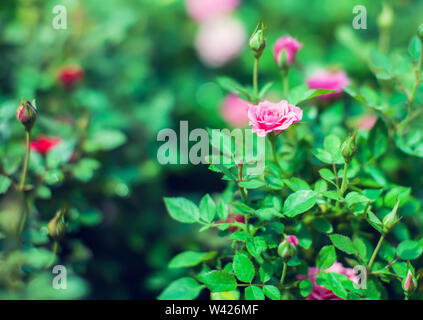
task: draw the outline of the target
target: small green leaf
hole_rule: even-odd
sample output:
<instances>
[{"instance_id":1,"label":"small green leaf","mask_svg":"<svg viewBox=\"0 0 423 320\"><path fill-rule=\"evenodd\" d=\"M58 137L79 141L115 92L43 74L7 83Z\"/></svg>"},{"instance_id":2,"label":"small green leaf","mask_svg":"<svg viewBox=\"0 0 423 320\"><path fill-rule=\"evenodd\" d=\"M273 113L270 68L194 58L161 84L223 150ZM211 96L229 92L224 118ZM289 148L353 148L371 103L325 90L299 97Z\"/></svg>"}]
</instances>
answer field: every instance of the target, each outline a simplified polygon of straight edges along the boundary
<instances>
[{"instance_id":1,"label":"small green leaf","mask_svg":"<svg viewBox=\"0 0 423 320\"><path fill-rule=\"evenodd\" d=\"M384 154L387 148L388 142L388 133L386 127L382 121L378 120L377 122L370 132L368 140L368 147L370 151L372 158L377 158Z\"/></svg>"},{"instance_id":2,"label":"small green leaf","mask_svg":"<svg viewBox=\"0 0 423 320\"><path fill-rule=\"evenodd\" d=\"M265 295L269 298L273 300L280 300L280 293L279 289L275 286L271 285L267 285L263 287L263 291Z\"/></svg>"},{"instance_id":3,"label":"small green leaf","mask_svg":"<svg viewBox=\"0 0 423 320\"><path fill-rule=\"evenodd\" d=\"M422 242L418 241L408 240L404 240L398 245L397 249L397 253L400 258L404 260L412 260L417 258L421 255L423 251Z\"/></svg>"},{"instance_id":4,"label":"small green leaf","mask_svg":"<svg viewBox=\"0 0 423 320\"><path fill-rule=\"evenodd\" d=\"M206 194L201 200L199 205L200 213L200 217L205 221L209 223L212 222L215 216L216 212L216 205L215 203L209 194Z\"/></svg>"},{"instance_id":5,"label":"small green leaf","mask_svg":"<svg viewBox=\"0 0 423 320\"><path fill-rule=\"evenodd\" d=\"M173 198L164 198L164 200L167 210L172 218L180 222L185 223L193 223L197 222L200 214L198 207L191 201L187 199L180 197Z\"/></svg>"},{"instance_id":6,"label":"small green leaf","mask_svg":"<svg viewBox=\"0 0 423 320\"><path fill-rule=\"evenodd\" d=\"M334 246L340 250L348 254L357 254L357 250L354 245L350 238L346 236L338 234L333 234L329 236Z\"/></svg>"},{"instance_id":7,"label":"small green leaf","mask_svg":"<svg viewBox=\"0 0 423 320\"><path fill-rule=\"evenodd\" d=\"M265 298L263 292L261 288L256 286L248 286L245 290L245 296L246 300L264 300Z\"/></svg>"},{"instance_id":8,"label":"small green leaf","mask_svg":"<svg viewBox=\"0 0 423 320\"><path fill-rule=\"evenodd\" d=\"M330 268L334 263L336 260L336 254L335 249L333 246L329 245L330 246L324 246L320 251L317 258L316 266L320 269L322 270Z\"/></svg>"},{"instance_id":9,"label":"small green leaf","mask_svg":"<svg viewBox=\"0 0 423 320\"><path fill-rule=\"evenodd\" d=\"M313 287L313 283L309 279L305 279L301 281L299 285L300 291L301 296L305 297L309 295L311 292Z\"/></svg>"},{"instance_id":10,"label":"small green leaf","mask_svg":"<svg viewBox=\"0 0 423 320\"><path fill-rule=\"evenodd\" d=\"M0 194L4 194L8 190L10 186L12 181L8 177L1 175L0 176Z\"/></svg>"},{"instance_id":11,"label":"small green leaf","mask_svg":"<svg viewBox=\"0 0 423 320\"><path fill-rule=\"evenodd\" d=\"M255 273L254 265L246 255L240 253L236 253L234 258L233 261L233 268L236 276L240 281L249 283L253 280Z\"/></svg>"},{"instance_id":12,"label":"small green leaf","mask_svg":"<svg viewBox=\"0 0 423 320\"><path fill-rule=\"evenodd\" d=\"M236 280L232 274L222 271L213 270L205 273L200 274L198 277L199 281L203 282L212 292L232 291L236 289L237 284Z\"/></svg>"},{"instance_id":13,"label":"small green leaf","mask_svg":"<svg viewBox=\"0 0 423 320\"><path fill-rule=\"evenodd\" d=\"M203 288L203 286L198 283L193 279L189 277L185 277L174 281L168 285L158 297L159 300L192 300L197 298Z\"/></svg>"},{"instance_id":14,"label":"small green leaf","mask_svg":"<svg viewBox=\"0 0 423 320\"><path fill-rule=\"evenodd\" d=\"M190 251L186 251L179 254L173 258L170 262L168 267L171 268L179 268L196 266L197 265L203 261L211 259L215 256L217 252L216 251L210 252L200 252Z\"/></svg>"},{"instance_id":15,"label":"small green leaf","mask_svg":"<svg viewBox=\"0 0 423 320\"><path fill-rule=\"evenodd\" d=\"M318 217L312 220L312 224L315 228L317 230L322 233L329 233L333 232L333 228L331 224L327 219Z\"/></svg>"},{"instance_id":16,"label":"small green leaf","mask_svg":"<svg viewBox=\"0 0 423 320\"><path fill-rule=\"evenodd\" d=\"M217 205L217 214L220 219L224 221L226 220L229 214L229 209L227 204L222 200L220 200Z\"/></svg>"},{"instance_id":17,"label":"small green leaf","mask_svg":"<svg viewBox=\"0 0 423 320\"><path fill-rule=\"evenodd\" d=\"M318 193L314 191L310 190L300 190L288 196L285 202L283 211L285 215L289 217L293 217L297 215L305 212L312 208L315 204L317 200Z\"/></svg>"}]
</instances>

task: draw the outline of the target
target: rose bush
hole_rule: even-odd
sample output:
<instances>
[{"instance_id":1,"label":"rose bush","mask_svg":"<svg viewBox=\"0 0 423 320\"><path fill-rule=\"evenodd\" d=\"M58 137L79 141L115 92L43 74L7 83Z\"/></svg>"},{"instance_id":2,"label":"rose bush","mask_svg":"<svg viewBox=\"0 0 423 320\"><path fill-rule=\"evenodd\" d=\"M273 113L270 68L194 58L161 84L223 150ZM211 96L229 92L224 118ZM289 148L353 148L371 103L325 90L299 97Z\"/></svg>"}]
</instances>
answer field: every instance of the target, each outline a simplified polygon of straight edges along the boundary
<instances>
[{"instance_id":1,"label":"rose bush","mask_svg":"<svg viewBox=\"0 0 423 320\"><path fill-rule=\"evenodd\" d=\"M170 269L193 268L194 276L187 275L170 283L159 296L159 299L195 299L207 288L212 299L300 299L315 300L420 298L418 279L423 243L418 231L421 227L421 201L410 186L399 185L395 176L387 174L391 168L384 168L381 159L398 155L399 150L407 154L404 158L417 165L415 156L422 157L420 150L421 137L411 123L420 116L422 108L421 74L423 37L413 37L409 46L408 68L401 68L401 74L406 74L413 79L411 93L404 79L400 77L394 61L380 51L369 51L372 69L383 83L381 93L369 92L370 88L356 88L344 70L319 71L296 86L290 85L288 75L295 71L294 58L298 50L307 51L307 46L290 37L279 38L274 47L274 56L282 77L283 99L267 100L267 90L278 83L259 87L259 62L267 47L263 24L256 28L249 42L254 60L251 87L241 85L235 80L226 78L220 81L224 88L249 101L248 114L250 129L259 137L265 137L272 153L266 152L266 164L263 174L247 174L248 158L229 164L210 162L210 169L221 174L228 185L223 194L205 195L197 204L183 197L166 197L164 202L171 217L181 222L200 224L200 232L210 232L213 228L227 243L212 251L185 251L174 257L169 264ZM376 111L377 118L350 131L332 129L330 134L319 138L319 133L327 131L326 125L333 125L333 119L325 119L325 114L339 112L339 99L347 99L346 94ZM394 102L383 97L397 88L405 92ZM396 103L397 114L389 114L390 103ZM229 144L220 149L223 154L234 150ZM227 143L237 143L228 136Z\"/></svg>"}]
</instances>

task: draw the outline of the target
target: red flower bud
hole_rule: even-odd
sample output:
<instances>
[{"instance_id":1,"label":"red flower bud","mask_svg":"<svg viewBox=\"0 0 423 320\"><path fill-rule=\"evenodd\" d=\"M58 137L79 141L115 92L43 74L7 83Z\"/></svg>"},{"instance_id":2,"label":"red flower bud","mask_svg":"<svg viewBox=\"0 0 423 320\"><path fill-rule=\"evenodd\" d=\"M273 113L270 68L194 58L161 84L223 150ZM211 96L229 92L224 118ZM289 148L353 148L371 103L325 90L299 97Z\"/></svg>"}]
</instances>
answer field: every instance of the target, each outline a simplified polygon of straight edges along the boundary
<instances>
[{"instance_id":1,"label":"red flower bud","mask_svg":"<svg viewBox=\"0 0 423 320\"><path fill-rule=\"evenodd\" d=\"M234 214L230 213L227 218L224 222L225 223L235 223L233 222L245 223L245 216L238 214ZM228 228L229 232L233 233L234 232L238 230L238 227L235 227L233 226Z\"/></svg>"},{"instance_id":2,"label":"red flower bud","mask_svg":"<svg viewBox=\"0 0 423 320\"><path fill-rule=\"evenodd\" d=\"M18 121L22 123L27 131L31 131L31 130L35 123L37 118L38 111L35 105L35 99L32 104L29 100L24 101L26 102L21 102L17 109L16 113Z\"/></svg>"}]
</instances>

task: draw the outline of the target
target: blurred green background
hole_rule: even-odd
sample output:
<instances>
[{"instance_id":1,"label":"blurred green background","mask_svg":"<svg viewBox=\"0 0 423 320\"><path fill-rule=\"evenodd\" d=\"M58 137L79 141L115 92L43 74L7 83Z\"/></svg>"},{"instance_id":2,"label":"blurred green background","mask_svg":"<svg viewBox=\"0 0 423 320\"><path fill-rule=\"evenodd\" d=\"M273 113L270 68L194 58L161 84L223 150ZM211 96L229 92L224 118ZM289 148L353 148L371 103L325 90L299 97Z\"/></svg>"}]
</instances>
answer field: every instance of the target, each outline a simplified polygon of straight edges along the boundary
<instances>
[{"instance_id":1,"label":"blurred green background","mask_svg":"<svg viewBox=\"0 0 423 320\"><path fill-rule=\"evenodd\" d=\"M231 12L202 21L195 20L187 11L183 0L68 0L1 0L0 7L0 149L3 163L20 161L23 154L23 131L14 118L19 99L36 99L41 114L33 135L59 136L63 141L83 141L83 151L92 162L84 162L72 170L75 179L46 183L48 191L42 189L34 201L44 226L64 201L70 201L74 218L71 224L71 231L62 242L59 261L70 269L75 278L74 290L63 298L112 299L153 299L176 275L165 267L175 253L205 245L216 248L224 240L195 232L194 228L171 221L164 209L162 197L184 195L197 200L205 193L223 191L225 184L204 165L161 166L157 161L157 133L164 128L174 128L178 133L180 120L188 120L190 128L220 128L228 126L220 111L222 101L226 94L215 81L218 76L228 75L247 85L251 81L252 57L247 45L248 37L260 20L266 24L267 47L260 63L260 83L280 78L273 59L272 47L278 37L289 34L305 44L298 57L299 69L290 73L290 82L295 85L304 81L304 77L319 67L338 67L345 70L355 84L371 84L376 82L360 54L365 46L376 45L379 37L377 17L382 10L382 1L294 0L244 0ZM423 1L415 0L387 1L394 8L394 20L389 44L390 48L406 48L409 40L422 20ZM5 280L14 269L10 258L8 267L0 266L0 296L7 298L52 298L50 292L39 289L47 285L49 272L42 273L27 284L16 285ZM63 67L77 65L84 71L84 78L70 89L61 85L58 76ZM354 30L352 26L354 5L364 5L367 10L367 30ZM64 5L67 10L67 30L57 30L52 27L55 5ZM275 97L280 96L282 87L277 79L269 94ZM358 107L349 111L352 116L363 116L365 112ZM0 242L1 249L6 250L6 242ZM75 131L82 126L83 132Z\"/></svg>"}]
</instances>

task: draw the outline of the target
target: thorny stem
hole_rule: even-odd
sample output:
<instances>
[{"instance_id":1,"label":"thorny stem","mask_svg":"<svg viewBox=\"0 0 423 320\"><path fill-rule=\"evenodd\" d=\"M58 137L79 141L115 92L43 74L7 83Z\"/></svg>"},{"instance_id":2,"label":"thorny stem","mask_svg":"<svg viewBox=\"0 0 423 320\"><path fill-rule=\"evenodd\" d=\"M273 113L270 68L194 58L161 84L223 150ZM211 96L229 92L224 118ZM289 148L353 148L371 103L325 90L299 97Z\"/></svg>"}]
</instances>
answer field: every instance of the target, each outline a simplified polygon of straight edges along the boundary
<instances>
[{"instance_id":1,"label":"thorny stem","mask_svg":"<svg viewBox=\"0 0 423 320\"><path fill-rule=\"evenodd\" d=\"M368 266L368 270L371 270L373 264L378 252L379 251L382 244L384 240L385 236L385 234L382 234L376 247L369 262Z\"/></svg>"}]
</instances>

